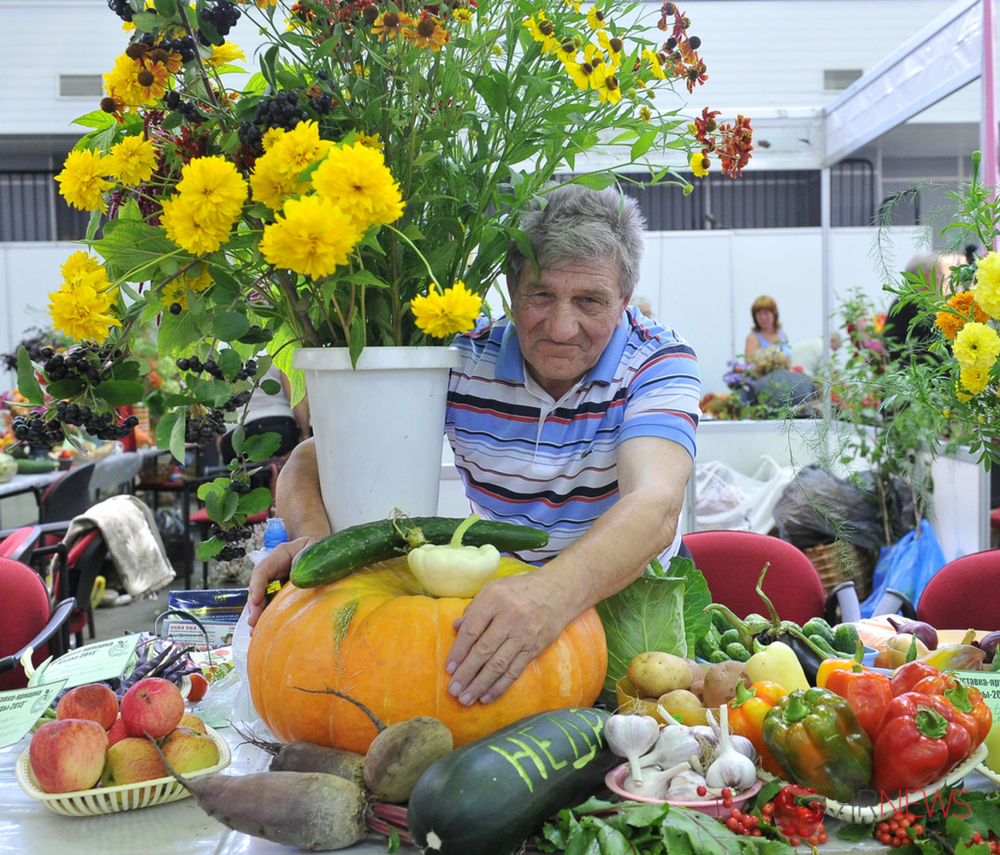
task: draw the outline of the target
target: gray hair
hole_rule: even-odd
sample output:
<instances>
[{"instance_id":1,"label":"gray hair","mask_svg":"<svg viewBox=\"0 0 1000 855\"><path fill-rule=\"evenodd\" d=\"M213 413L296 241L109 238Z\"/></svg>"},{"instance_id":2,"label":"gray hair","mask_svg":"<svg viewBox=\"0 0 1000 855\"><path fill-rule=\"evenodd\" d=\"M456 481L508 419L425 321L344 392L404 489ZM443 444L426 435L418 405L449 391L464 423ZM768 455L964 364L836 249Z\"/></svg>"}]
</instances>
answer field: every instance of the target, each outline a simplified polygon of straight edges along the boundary
<instances>
[{"instance_id":1,"label":"gray hair","mask_svg":"<svg viewBox=\"0 0 1000 855\"><path fill-rule=\"evenodd\" d=\"M644 245L645 219L636 201L626 196L615 186L597 192L576 184L562 184L544 196L544 210L536 201L521 215L520 228L527 236L534 253L539 269L557 269L577 260L616 262L620 272L621 297L628 298L637 284ZM508 248L507 273L509 287L514 291L528 259L512 240Z\"/></svg>"}]
</instances>

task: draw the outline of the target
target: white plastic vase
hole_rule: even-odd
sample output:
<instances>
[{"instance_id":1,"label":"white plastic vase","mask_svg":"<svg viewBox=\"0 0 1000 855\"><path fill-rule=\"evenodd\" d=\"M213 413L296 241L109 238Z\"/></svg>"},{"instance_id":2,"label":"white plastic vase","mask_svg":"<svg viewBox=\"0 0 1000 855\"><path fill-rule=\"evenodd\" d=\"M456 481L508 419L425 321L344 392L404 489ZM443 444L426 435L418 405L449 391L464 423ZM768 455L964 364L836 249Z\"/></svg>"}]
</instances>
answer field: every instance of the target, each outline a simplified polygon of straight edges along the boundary
<instances>
[{"instance_id":1,"label":"white plastic vase","mask_svg":"<svg viewBox=\"0 0 1000 855\"><path fill-rule=\"evenodd\" d=\"M450 369L460 365L460 354L454 347L365 347L354 369L347 348L303 348L295 352L293 366L304 369L322 494L332 531L389 517L396 508L411 516L437 515L446 399Z\"/></svg>"}]
</instances>

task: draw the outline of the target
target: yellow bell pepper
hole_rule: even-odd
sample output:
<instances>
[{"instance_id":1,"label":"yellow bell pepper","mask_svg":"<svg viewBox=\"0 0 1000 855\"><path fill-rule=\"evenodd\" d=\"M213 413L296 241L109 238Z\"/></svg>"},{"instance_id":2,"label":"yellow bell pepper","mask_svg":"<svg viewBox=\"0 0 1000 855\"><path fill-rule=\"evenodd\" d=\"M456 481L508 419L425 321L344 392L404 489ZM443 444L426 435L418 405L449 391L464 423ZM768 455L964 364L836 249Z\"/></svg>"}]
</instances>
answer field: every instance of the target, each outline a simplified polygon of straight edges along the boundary
<instances>
[{"instance_id":1,"label":"yellow bell pepper","mask_svg":"<svg viewBox=\"0 0 1000 855\"><path fill-rule=\"evenodd\" d=\"M779 641L775 641L762 650L754 654L746 664L746 674L752 683L767 681L775 682L788 692L798 690L807 691L810 687L803 668L791 647Z\"/></svg>"}]
</instances>

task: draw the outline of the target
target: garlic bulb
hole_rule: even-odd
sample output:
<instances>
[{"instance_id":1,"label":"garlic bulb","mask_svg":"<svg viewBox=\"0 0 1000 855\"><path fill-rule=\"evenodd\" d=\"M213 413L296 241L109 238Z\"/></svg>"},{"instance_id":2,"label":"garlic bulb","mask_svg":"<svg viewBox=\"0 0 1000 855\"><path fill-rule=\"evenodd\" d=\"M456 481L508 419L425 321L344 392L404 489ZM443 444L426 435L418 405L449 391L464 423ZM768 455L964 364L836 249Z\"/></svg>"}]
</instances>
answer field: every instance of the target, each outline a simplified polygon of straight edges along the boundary
<instances>
[{"instance_id":1,"label":"garlic bulb","mask_svg":"<svg viewBox=\"0 0 1000 855\"><path fill-rule=\"evenodd\" d=\"M664 799L674 777L680 773L690 770L689 764L681 763L665 769L645 769L645 778L643 782L637 784L632 778L627 776L623 782L622 787L625 791L635 795L639 795L647 798Z\"/></svg>"},{"instance_id":2,"label":"garlic bulb","mask_svg":"<svg viewBox=\"0 0 1000 855\"><path fill-rule=\"evenodd\" d=\"M752 786L757 776L757 770L754 762L736 750L732 745L728 727L728 708L724 704L720 709L720 727L718 747L713 761L706 771L706 783L709 788L716 789L727 787L742 791Z\"/></svg>"},{"instance_id":3,"label":"garlic bulb","mask_svg":"<svg viewBox=\"0 0 1000 855\"><path fill-rule=\"evenodd\" d=\"M730 733L729 738L733 748L751 760L756 761L757 757L757 753L751 741L745 737L738 734ZM717 739L721 729L710 709L705 711L710 726Z\"/></svg>"},{"instance_id":4,"label":"garlic bulb","mask_svg":"<svg viewBox=\"0 0 1000 855\"><path fill-rule=\"evenodd\" d=\"M665 727L661 732L652 750L638 759L642 768L657 766L664 768L670 767L680 763L685 763L691 756L700 754L700 747L694 736L690 733L690 729L682 725L675 727Z\"/></svg>"},{"instance_id":5,"label":"garlic bulb","mask_svg":"<svg viewBox=\"0 0 1000 855\"><path fill-rule=\"evenodd\" d=\"M693 771L685 771L678 774L671 779L670 786L665 795L665 799L676 801L694 801L714 799L714 795L706 792L704 796L698 794L697 788L701 786L707 786L705 778Z\"/></svg>"},{"instance_id":6,"label":"garlic bulb","mask_svg":"<svg viewBox=\"0 0 1000 855\"><path fill-rule=\"evenodd\" d=\"M634 783L643 783L643 778L640 757L647 752L655 745L660 733L658 722L652 716L624 714L613 714L605 724L604 733L609 748L617 755L628 759Z\"/></svg>"}]
</instances>

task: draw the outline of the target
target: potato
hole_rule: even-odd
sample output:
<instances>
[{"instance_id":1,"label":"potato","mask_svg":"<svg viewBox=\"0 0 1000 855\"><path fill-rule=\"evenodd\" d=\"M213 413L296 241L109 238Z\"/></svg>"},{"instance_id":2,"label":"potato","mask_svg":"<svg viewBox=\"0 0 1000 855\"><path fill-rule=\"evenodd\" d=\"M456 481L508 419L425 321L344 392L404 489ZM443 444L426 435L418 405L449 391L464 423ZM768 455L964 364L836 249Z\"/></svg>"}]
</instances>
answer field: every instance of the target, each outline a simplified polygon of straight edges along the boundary
<instances>
[{"instance_id":1,"label":"potato","mask_svg":"<svg viewBox=\"0 0 1000 855\"><path fill-rule=\"evenodd\" d=\"M688 662L692 677L692 683L702 681L709 665L707 664L701 664L691 658L684 660Z\"/></svg>"},{"instance_id":2,"label":"potato","mask_svg":"<svg viewBox=\"0 0 1000 855\"><path fill-rule=\"evenodd\" d=\"M703 697L703 679L700 679L693 683L692 683L688 690L689 691L700 699Z\"/></svg>"},{"instance_id":3,"label":"potato","mask_svg":"<svg viewBox=\"0 0 1000 855\"><path fill-rule=\"evenodd\" d=\"M704 709L702 702L691 691L681 689L671 691L662 695L657 702L669 711L696 710Z\"/></svg>"},{"instance_id":4,"label":"potato","mask_svg":"<svg viewBox=\"0 0 1000 855\"><path fill-rule=\"evenodd\" d=\"M741 679L749 689L750 682L746 675L745 664L737 661L728 661L711 665L705 676L703 687L703 702L706 708L715 709L733 699L736 695L736 688Z\"/></svg>"},{"instance_id":5,"label":"potato","mask_svg":"<svg viewBox=\"0 0 1000 855\"><path fill-rule=\"evenodd\" d=\"M627 678L639 695L657 697L676 689L685 689L692 683L692 673L687 661L680 657L658 651L650 651L638 654L631 660L627 670Z\"/></svg>"}]
</instances>

